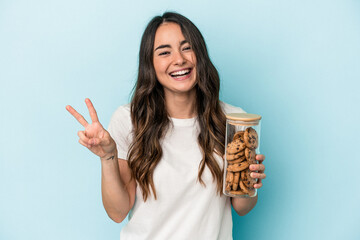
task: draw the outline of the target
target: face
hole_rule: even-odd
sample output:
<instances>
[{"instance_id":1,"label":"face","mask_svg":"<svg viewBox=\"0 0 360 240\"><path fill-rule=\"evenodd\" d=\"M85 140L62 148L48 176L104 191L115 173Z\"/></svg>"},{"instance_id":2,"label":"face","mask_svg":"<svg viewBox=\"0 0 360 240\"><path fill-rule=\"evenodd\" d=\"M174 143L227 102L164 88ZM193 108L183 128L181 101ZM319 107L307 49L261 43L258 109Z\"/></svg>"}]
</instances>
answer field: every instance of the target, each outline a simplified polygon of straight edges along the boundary
<instances>
[{"instance_id":1,"label":"face","mask_svg":"<svg viewBox=\"0 0 360 240\"><path fill-rule=\"evenodd\" d=\"M164 88L165 96L180 94L187 94L189 95L195 91L194 87L196 84L196 58L191 46L185 39L179 25L175 23L162 23L157 30L155 35L154 48L153 63L158 81L159 81Z\"/></svg>"}]
</instances>

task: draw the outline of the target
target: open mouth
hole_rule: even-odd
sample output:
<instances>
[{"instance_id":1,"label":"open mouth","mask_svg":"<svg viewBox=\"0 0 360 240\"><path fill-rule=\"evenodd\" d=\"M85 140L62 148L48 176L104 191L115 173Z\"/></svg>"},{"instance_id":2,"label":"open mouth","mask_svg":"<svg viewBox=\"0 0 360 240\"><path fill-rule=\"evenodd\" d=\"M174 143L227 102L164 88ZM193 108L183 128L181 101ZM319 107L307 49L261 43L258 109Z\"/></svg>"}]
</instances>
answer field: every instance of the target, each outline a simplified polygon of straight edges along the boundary
<instances>
[{"instance_id":1,"label":"open mouth","mask_svg":"<svg viewBox=\"0 0 360 240\"><path fill-rule=\"evenodd\" d=\"M186 76L187 76L191 73L192 69L190 68L186 68L188 69L184 69L177 71L171 72L170 75L171 77L176 78L180 78Z\"/></svg>"}]
</instances>

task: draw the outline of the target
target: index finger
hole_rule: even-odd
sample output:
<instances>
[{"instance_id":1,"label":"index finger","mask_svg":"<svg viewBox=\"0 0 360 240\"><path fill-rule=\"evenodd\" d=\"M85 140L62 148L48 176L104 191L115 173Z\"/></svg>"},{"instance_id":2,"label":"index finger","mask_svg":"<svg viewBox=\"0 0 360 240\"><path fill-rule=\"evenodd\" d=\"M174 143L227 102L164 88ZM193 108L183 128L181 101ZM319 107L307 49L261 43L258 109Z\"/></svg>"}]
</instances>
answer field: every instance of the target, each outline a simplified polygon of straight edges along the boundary
<instances>
[{"instance_id":1,"label":"index finger","mask_svg":"<svg viewBox=\"0 0 360 240\"><path fill-rule=\"evenodd\" d=\"M261 154L257 154L256 156L256 160L260 161L261 162L265 160L265 155Z\"/></svg>"},{"instance_id":2,"label":"index finger","mask_svg":"<svg viewBox=\"0 0 360 240\"><path fill-rule=\"evenodd\" d=\"M98 118L95 108L94 108L92 103L89 98L86 98L85 101L88 108L89 112L92 122L97 122L99 121Z\"/></svg>"},{"instance_id":3,"label":"index finger","mask_svg":"<svg viewBox=\"0 0 360 240\"><path fill-rule=\"evenodd\" d=\"M89 124L88 123L82 115L80 114L73 108L69 105L67 105L66 108L70 113L71 114L75 117L80 124L85 127Z\"/></svg>"}]
</instances>

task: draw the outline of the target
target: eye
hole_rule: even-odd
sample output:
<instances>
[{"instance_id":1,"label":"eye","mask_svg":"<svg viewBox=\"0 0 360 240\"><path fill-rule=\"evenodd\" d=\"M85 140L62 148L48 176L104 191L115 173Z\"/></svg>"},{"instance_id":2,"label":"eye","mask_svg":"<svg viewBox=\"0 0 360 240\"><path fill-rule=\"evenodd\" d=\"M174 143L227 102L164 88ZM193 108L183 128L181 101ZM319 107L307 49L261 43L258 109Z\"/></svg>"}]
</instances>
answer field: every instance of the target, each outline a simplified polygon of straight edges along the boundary
<instances>
[{"instance_id":1,"label":"eye","mask_svg":"<svg viewBox=\"0 0 360 240\"><path fill-rule=\"evenodd\" d=\"M167 55L171 53L169 51L165 51L160 53L159 52L159 56Z\"/></svg>"},{"instance_id":2,"label":"eye","mask_svg":"<svg viewBox=\"0 0 360 240\"><path fill-rule=\"evenodd\" d=\"M183 51L190 50L192 49L191 46L187 46L183 48Z\"/></svg>"}]
</instances>

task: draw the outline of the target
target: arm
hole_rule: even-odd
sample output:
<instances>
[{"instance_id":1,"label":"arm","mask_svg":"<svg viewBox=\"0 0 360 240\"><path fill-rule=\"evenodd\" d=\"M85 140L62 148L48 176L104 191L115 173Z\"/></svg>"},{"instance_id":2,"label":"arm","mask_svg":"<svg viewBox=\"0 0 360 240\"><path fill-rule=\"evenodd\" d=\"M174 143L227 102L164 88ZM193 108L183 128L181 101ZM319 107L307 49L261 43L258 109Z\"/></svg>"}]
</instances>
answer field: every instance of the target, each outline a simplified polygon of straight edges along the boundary
<instances>
[{"instance_id":1,"label":"arm","mask_svg":"<svg viewBox=\"0 0 360 240\"><path fill-rule=\"evenodd\" d=\"M70 106L65 107L78 121L85 129L84 131L78 131L79 143L86 147L96 155L100 157L102 182L101 182L103 205L109 217L116 222L121 222L127 215L134 203L136 184L134 180L131 180L131 171L128 166L127 161L117 158L117 151L115 142L107 131L103 128L98 119L97 114L90 100L86 99L85 101L88 108L92 123L90 124L85 120L83 116Z\"/></svg>"},{"instance_id":2,"label":"arm","mask_svg":"<svg viewBox=\"0 0 360 240\"><path fill-rule=\"evenodd\" d=\"M116 157L118 152L114 151L108 158L101 158L101 179L102 199L104 207L109 217L114 221L118 223L122 222L126 217L128 213L133 206L135 201L135 194L136 184L134 180L130 180L131 178L131 172L126 160L121 159Z\"/></svg>"},{"instance_id":3,"label":"arm","mask_svg":"<svg viewBox=\"0 0 360 240\"><path fill-rule=\"evenodd\" d=\"M246 198L231 198L231 202L234 209L236 211L238 215L243 216L245 215L252 210L255 206L257 202L258 198L258 196L254 196L256 197Z\"/></svg>"},{"instance_id":4,"label":"arm","mask_svg":"<svg viewBox=\"0 0 360 240\"><path fill-rule=\"evenodd\" d=\"M258 198L258 194L257 196L248 198L231 198L231 202L234 209L238 214L238 215L243 216L250 212L255 206L257 202ZM254 183L254 188L258 189L262 187L262 179L266 179L266 174L264 173L265 167L262 163L265 159L265 155L256 155L256 160L258 160L260 164L251 164L250 167L251 172L252 170L251 177L256 179L257 177L258 181L255 185Z\"/></svg>"}]
</instances>

